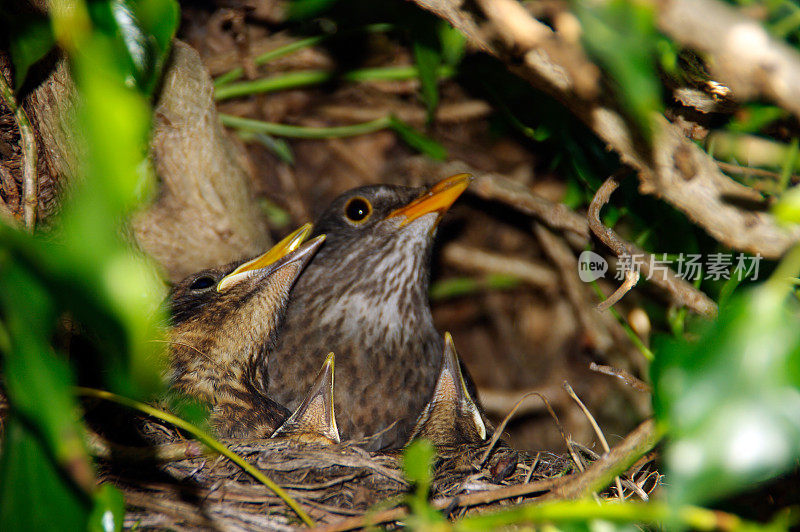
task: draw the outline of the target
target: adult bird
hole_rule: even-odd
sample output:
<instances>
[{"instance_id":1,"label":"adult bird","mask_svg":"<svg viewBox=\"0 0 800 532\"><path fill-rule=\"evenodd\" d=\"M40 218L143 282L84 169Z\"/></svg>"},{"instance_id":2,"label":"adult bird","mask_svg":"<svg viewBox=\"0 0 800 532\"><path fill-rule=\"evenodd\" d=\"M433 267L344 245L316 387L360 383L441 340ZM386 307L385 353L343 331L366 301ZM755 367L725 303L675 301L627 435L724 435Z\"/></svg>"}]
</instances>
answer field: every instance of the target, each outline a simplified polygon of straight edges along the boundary
<instances>
[{"instance_id":1,"label":"adult bird","mask_svg":"<svg viewBox=\"0 0 800 532\"><path fill-rule=\"evenodd\" d=\"M267 360L293 284L324 239L321 235L303 244L311 229L308 223L291 234L264 254L251 260L202 271L188 277L174 287L171 297L172 322L169 379L173 388L211 405L210 420L218 435L225 437L268 437L291 415L288 410L270 397L267 383L271 363ZM313 379L316 372L313 368L309 377ZM305 389L297 397L302 400Z\"/></svg>"},{"instance_id":2,"label":"adult bird","mask_svg":"<svg viewBox=\"0 0 800 532\"><path fill-rule=\"evenodd\" d=\"M316 232L326 234L326 241L295 284L275 348L270 353L269 386L272 397L290 407L295 407L298 397L310 384L308 377L328 352L335 352L337 359L337 387L335 395L339 428L345 438L355 439L384 431L383 435L372 442L375 447L399 447L406 441L416 419L430 397L439 372L444 344L434 325L428 299L429 265L436 228L443 214L469 185L472 176L460 174L444 179L429 189L384 185L360 187L346 192L332 202L315 224Z\"/></svg>"}]
</instances>

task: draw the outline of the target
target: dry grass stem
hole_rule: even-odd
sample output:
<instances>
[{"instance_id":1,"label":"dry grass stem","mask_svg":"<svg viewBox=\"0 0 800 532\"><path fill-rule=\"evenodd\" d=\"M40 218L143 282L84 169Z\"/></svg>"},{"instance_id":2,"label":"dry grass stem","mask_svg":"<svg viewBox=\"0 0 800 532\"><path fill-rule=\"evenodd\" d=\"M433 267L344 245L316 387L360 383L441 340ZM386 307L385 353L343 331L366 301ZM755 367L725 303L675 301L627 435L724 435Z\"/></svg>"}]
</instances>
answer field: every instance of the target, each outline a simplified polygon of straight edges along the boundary
<instances>
[{"instance_id":1,"label":"dry grass stem","mask_svg":"<svg viewBox=\"0 0 800 532\"><path fill-rule=\"evenodd\" d=\"M624 370L605 365L599 365L591 361L589 368L590 370L607 375L616 377L629 386L638 391L645 393L652 393L652 387L645 382L637 378L628 372Z\"/></svg>"},{"instance_id":2,"label":"dry grass stem","mask_svg":"<svg viewBox=\"0 0 800 532\"><path fill-rule=\"evenodd\" d=\"M578 405L590 423L602 446L605 453L610 452L610 448L602 431L591 413L574 391L567 381L564 381L563 386L568 394ZM615 480L618 496L622 500L624 496L619 476L616 476Z\"/></svg>"}]
</instances>

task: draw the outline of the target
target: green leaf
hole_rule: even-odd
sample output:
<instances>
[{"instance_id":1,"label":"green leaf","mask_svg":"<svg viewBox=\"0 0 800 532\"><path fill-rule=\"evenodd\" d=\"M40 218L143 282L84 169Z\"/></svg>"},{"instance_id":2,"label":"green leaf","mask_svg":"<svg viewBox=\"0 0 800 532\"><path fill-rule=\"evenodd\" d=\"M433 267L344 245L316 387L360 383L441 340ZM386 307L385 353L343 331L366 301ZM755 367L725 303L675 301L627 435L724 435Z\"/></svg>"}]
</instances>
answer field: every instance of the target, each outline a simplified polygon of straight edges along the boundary
<instances>
[{"instance_id":1,"label":"green leaf","mask_svg":"<svg viewBox=\"0 0 800 532\"><path fill-rule=\"evenodd\" d=\"M162 57L169 51L180 20L180 10L176 0L139 0L136 4L136 11L143 30L155 43Z\"/></svg>"},{"instance_id":2,"label":"green leaf","mask_svg":"<svg viewBox=\"0 0 800 532\"><path fill-rule=\"evenodd\" d=\"M152 76L147 80L144 88L147 94L152 94L160 80L164 65L171 49L172 43L180 21L180 9L176 0L138 0L136 10L142 28L153 50L154 60L152 68Z\"/></svg>"},{"instance_id":3,"label":"green leaf","mask_svg":"<svg viewBox=\"0 0 800 532\"><path fill-rule=\"evenodd\" d=\"M111 66L124 69L127 84L134 84L144 93L148 95L152 94L160 77L162 67L178 22L178 9L173 0L94 0L87 4L91 18L99 31L108 38L107 46L112 50L117 60Z\"/></svg>"},{"instance_id":4,"label":"green leaf","mask_svg":"<svg viewBox=\"0 0 800 532\"><path fill-rule=\"evenodd\" d=\"M30 68L45 56L53 47L55 43L49 21L46 17L35 14L28 14L24 15L16 14L12 15L5 10L0 10L0 17L6 19L7 23L3 24L9 40L9 50L15 73L14 86L17 91L23 84Z\"/></svg>"},{"instance_id":5,"label":"green leaf","mask_svg":"<svg viewBox=\"0 0 800 532\"><path fill-rule=\"evenodd\" d=\"M91 532L118 532L122 530L125 512L125 502L122 493L113 486L107 484L101 486L95 495L95 504L89 517L88 530Z\"/></svg>"},{"instance_id":6,"label":"green leaf","mask_svg":"<svg viewBox=\"0 0 800 532\"><path fill-rule=\"evenodd\" d=\"M86 530L90 509L90 499L67 478L55 464L43 440L34 433L30 425L22 423L16 415L11 415L7 420L0 461L0 529L8 531Z\"/></svg>"},{"instance_id":7,"label":"green leaf","mask_svg":"<svg viewBox=\"0 0 800 532\"><path fill-rule=\"evenodd\" d=\"M419 440L411 443L404 452L403 459L403 470L407 479L416 485L415 492L408 497L408 501L412 514L409 518L409 528L413 530L430 530L432 526L445 522L444 516L429 504L428 497L433 475L433 461L436 454L433 446L428 440Z\"/></svg>"},{"instance_id":8,"label":"green leaf","mask_svg":"<svg viewBox=\"0 0 800 532\"><path fill-rule=\"evenodd\" d=\"M5 253L0 261L0 303L8 328L10 347L4 354L3 372L8 399L13 411L9 424L0 469L0 526L4 530L38 530L63 529L61 513L66 523L85 523L88 512L86 492L94 487L94 474L83 445L82 432L76 415L78 408L71 391L72 377L66 361L53 353L48 344L55 320L55 309L49 293L28 270L9 253ZM39 507L35 501L56 501ZM49 522L60 526L44 526Z\"/></svg>"},{"instance_id":9,"label":"green leaf","mask_svg":"<svg viewBox=\"0 0 800 532\"><path fill-rule=\"evenodd\" d=\"M437 24L437 31L441 48L441 55L443 63L450 66L455 66L459 64L463 58L466 50L466 45L467 39L462 33L443 20Z\"/></svg>"},{"instance_id":10,"label":"green leaf","mask_svg":"<svg viewBox=\"0 0 800 532\"><path fill-rule=\"evenodd\" d=\"M590 54L596 58L614 81L614 88L625 110L648 139L651 135L653 112L661 110L661 85L656 68L656 49L659 36L656 32L653 9L643 4L621 0L614 0L604 3L594 3L584 0L576 5L575 13L580 20L583 30L583 40Z\"/></svg>"},{"instance_id":11,"label":"green leaf","mask_svg":"<svg viewBox=\"0 0 800 532\"><path fill-rule=\"evenodd\" d=\"M287 18L290 20L305 20L317 16L331 8L338 0L292 0L289 4Z\"/></svg>"},{"instance_id":12,"label":"green leaf","mask_svg":"<svg viewBox=\"0 0 800 532\"><path fill-rule=\"evenodd\" d=\"M782 195L777 203L773 206L773 213L779 221L786 223L800 223L800 186L794 186Z\"/></svg>"},{"instance_id":13,"label":"green leaf","mask_svg":"<svg viewBox=\"0 0 800 532\"><path fill-rule=\"evenodd\" d=\"M432 444L426 440L418 440L409 445L406 449L403 455L403 470L406 477L409 481L419 486L427 487L430 486L432 479L432 466L435 455L435 451Z\"/></svg>"},{"instance_id":14,"label":"green leaf","mask_svg":"<svg viewBox=\"0 0 800 532\"><path fill-rule=\"evenodd\" d=\"M670 495L676 503L703 503L731 493L780 473L793 464L800 455L800 329L797 325L800 308L788 297L787 268L780 268L769 281L755 289L735 293L721 310L718 320L708 327L697 342L673 341L660 348L652 368L655 415L669 429L670 441L665 450ZM800 254L795 249L787 259L791 276L796 274Z\"/></svg>"},{"instance_id":15,"label":"green leaf","mask_svg":"<svg viewBox=\"0 0 800 532\"><path fill-rule=\"evenodd\" d=\"M432 122L439 102L438 79L438 70L442 62L439 50L439 43L433 24L420 23L412 26L412 49L420 80L422 100L426 103L428 124Z\"/></svg>"},{"instance_id":16,"label":"green leaf","mask_svg":"<svg viewBox=\"0 0 800 532\"><path fill-rule=\"evenodd\" d=\"M779 107L757 103L743 104L742 108L737 110L733 119L727 126L727 130L739 133L756 133L777 120L787 117L789 113Z\"/></svg>"},{"instance_id":17,"label":"green leaf","mask_svg":"<svg viewBox=\"0 0 800 532\"><path fill-rule=\"evenodd\" d=\"M397 133L404 142L421 152L436 160L445 160L447 156L447 151L442 145L430 138L424 135L396 117L391 116L389 127Z\"/></svg>"}]
</instances>

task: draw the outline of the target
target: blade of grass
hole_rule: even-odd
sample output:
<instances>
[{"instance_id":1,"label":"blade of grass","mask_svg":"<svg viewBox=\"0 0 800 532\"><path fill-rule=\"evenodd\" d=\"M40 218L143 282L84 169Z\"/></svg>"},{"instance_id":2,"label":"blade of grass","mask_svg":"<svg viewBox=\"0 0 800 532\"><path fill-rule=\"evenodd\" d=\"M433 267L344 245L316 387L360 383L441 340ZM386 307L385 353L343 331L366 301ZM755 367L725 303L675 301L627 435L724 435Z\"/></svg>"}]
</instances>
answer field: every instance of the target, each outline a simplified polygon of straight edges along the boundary
<instances>
[{"instance_id":1,"label":"blade of grass","mask_svg":"<svg viewBox=\"0 0 800 532\"><path fill-rule=\"evenodd\" d=\"M215 97L217 101L243 96L266 93L321 84L334 79L339 79L352 82L379 81L402 81L417 78L419 74L417 67L409 65L360 69L344 73L339 76L332 70L311 70L291 72L239 83L229 83L216 88ZM454 76L455 70L449 66L441 66L437 72L438 78L442 79Z\"/></svg>"},{"instance_id":2,"label":"blade of grass","mask_svg":"<svg viewBox=\"0 0 800 532\"><path fill-rule=\"evenodd\" d=\"M393 25L388 23L376 23L364 27L354 31L350 31L339 34L322 35L305 38L274 49L259 55L254 58L255 65L261 65L277 59L291 54L297 51L311 47L337 36L359 32L372 33L379 33L389 31L393 29ZM243 67L237 67L221 75L214 80L214 84L216 88L241 78L244 73Z\"/></svg>"},{"instance_id":3,"label":"blade of grass","mask_svg":"<svg viewBox=\"0 0 800 532\"><path fill-rule=\"evenodd\" d=\"M191 434L207 446L231 460L260 482L269 488L291 508L306 525L313 528L316 524L311 518L288 493L248 462L211 436L191 423L147 404L106 391L90 388L76 387L77 395L110 401L144 413L167 422Z\"/></svg>"},{"instance_id":4,"label":"blade of grass","mask_svg":"<svg viewBox=\"0 0 800 532\"><path fill-rule=\"evenodd\" d=\"M740 531L773 530L787 530L786 524L778 521L765 525L758 524L744 520L735 515L695 506L685 506L675 509L662 502L651 501L646 503L638 502L621 503L617 501L599 503L588 499L571 501L543 502L520 506L490 514L468 517L454 523L453 529L457 531L488 530L521 523L537 522L582 523L598 519L619 523L629 523L666 524L665 529L672 529L679 524L692 529L704 531L717 530Z\"/></svg>"},{"instance_id":5,"label":"blade of grass","mask_svg":"<svg viewBox=\"0 0 800 532\"><path fill-rule=\"evenodd\" d=\"M447 150L440 144L429 137L421 133L409 125L403 122L394 116L390 116L390 126L401 138L405 142L410 146L436 160L444 161L447 157Z\"/></svg>"},{"instance_id":6,"label":"blade of grass","mask_svg":"<svg viewBox=\"0 0 800 532\"><path fill-rule=\"evenodd\" d=\"M391 119L386 117L356 125L328 127L324 128L297 126L268 122L224 114L219 114L221 121L226 126L254 132L287 137L309 139L318 139L337 138L361 135L371 133L391 126Z\"/></svg>"}]
</instances>

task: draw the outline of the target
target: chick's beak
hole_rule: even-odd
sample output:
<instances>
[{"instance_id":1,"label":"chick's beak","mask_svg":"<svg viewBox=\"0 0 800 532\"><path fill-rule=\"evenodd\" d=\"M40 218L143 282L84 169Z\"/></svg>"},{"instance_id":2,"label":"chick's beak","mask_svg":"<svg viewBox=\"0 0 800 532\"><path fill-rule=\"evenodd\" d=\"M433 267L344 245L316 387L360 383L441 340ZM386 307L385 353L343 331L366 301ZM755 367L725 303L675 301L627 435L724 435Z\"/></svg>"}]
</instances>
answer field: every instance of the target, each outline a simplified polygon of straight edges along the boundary
<instances>
[{"instance_id":1,"label":"chick's beak","mask_svg":"<svg viewBox=\"0 0 800 532\"><path fill-rule=\"evenodd\" d=\"M405 217L399 225L402 227L427 214L435 212L439 215L436 224L455 201L466 189L473 179L472 175L464 173L449 177L437 183L426 192L408 204L390 213L386 218Z\"/></svg>"},{"instance_id":2,"label":"chick's beak","mask_svg":"<svg viewBox=\"0 0 800 532\"><path fill-rule=\"evenodd\" d=\"M305 224L290 234L265 253L255 258L240 265L232 272L223 278L217 285L217 291L222 291L244 278L248 277L256 272L276 263L298 249L310 233L312 228L312 224Z\"/></svg>"}]
</instances>

